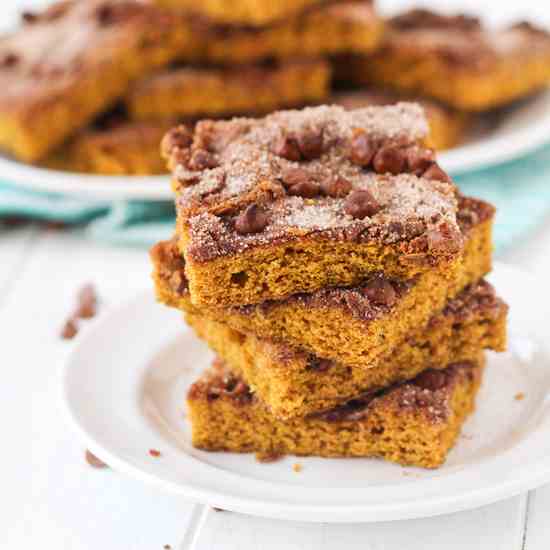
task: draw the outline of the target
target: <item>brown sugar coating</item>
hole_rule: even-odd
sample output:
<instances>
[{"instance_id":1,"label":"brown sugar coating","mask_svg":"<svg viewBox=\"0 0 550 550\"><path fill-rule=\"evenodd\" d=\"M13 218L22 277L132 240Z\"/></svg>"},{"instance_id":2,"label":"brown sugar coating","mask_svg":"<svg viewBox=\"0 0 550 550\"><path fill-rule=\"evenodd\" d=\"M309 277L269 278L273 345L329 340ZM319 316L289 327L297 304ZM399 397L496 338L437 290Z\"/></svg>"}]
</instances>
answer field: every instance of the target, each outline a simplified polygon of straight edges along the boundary
<instances>
[{"instance_id":1,"label":"brown sugar coating","mask_svg":"<svg viewBox=\"0 0 550 550\"><path fill-rule=\"evenodd\" d=\"M431 151L420 146L428 130L422 109L416 105L402 103L388 107L373 107L352 111L326 106L279 112L259 120L202 121L182 146L180 128L165 136L163 148L173 172L180 196L177 200L178 224L182 251L185 255L192 300L198 304L232 304L253 303L294 293L343 284L352 284L369 273L380 271L392 276L407 277L456 260L462 248L463 239L456 222L456 190L445 173L438 167ZM260 216L265 223L242 223L243 216L251 220L249 205L255 205L255 217ZM326 181L336 179L343 183L335 190Z\"/></svg>"},{"instance_id":2,"label":"brown sugar coating","mask_svg":"<svg viewBox=\"0 0 550 550\"><path fill-rule=\"evenodd\" d=\"M415 97L399 94L389 90L369 89L339 92L331 96L329 103L340 105L349 110L367 107L373 105L388 105L403 101L410 101L418 103L422 106L426 114L430 130L426 142L427 146L437 150L445 150L458 145L464 141L473 122L472 117L466 113L449 107L431 99ZM336 76L349 81L347 60L342 59L335 62L334 66L337 71Z\"/></svg>"},{"instance_id":3,"label":"brown sugar coating","mask_svg":"<svg viewBox=\"0 0 550 550\"><path fill-rule=\"evenodd\" d=\"M394 350L378 359L368 368L345 365L294 349L283 343L258 338L253 334L236 331L224 323L211 320L199 314L187 313L185 317L187 322L195 331L218 355L235 374L242 378L275 417L285 419L298 417L333 408L357 395L375 392L379 389L414 377L427 368L437 369L451 363L476 359L480 349L504 351L506 347L506 305L495 296L494 289L487 283L482 281L469 287L448 303L444 310L433 316L426 327L412 330Z\"/></svg>"},{"instance_id":4,"label":"brown sugar coating","mask_svg":"<svg viewBox=\"0 0 550 550\"><path fill-rule=\"evenodd\" d=\"M200 67L185 66L168 69L142 79L133 86L125 102L131 118L140 120L155 119L172 119L208 117L219 117L243 113L254 114L263 114L276 110L325 100L328 95L330 76L330 67L326 61L320 60L299 60L270 64L260 64L226 68Z\"/></svg>"},{"instance_id":5,"label":"brown sugar coating","mask_svg":"<svg viewBox=\"0 0 550 550\"><path fill-rule=\"evenodd\" d=\"M443 464L460 431L463 422L474 408L476 394L480 384L484 358L480 354L475 361L450 365L444 370L426 372L417 379L382 390L376 394L358 398L322 414L288 420L276 420L244 383L219 362L191 386L188 395L189 417L192 425L193 445L198 448L211 451L254 452L263 455L285 455L336 457L376 457L406 465L434 468Z\"/></svg>"},{"instance_id":6,"label":"brown sugar coating","mask_svg":"<svg viewBox=\"0 0 550 550\"><path fill-rule=\"evenodd\" d=\"M461 197L458 217L461 230L466 239L465 251L453 270L442 274L437 271L428 272L405 281L401 281L378 274L368 276L355 286L320 289L309 294L301 293L279 300L271 300L260 304L228 307L196 306L192 304L188 287L183 283L186 278L185 262L172 243L160 243L153 251L154 276L158 299L168 305L224 323L241 332L251 332L261 337L282 341L320 357L332 359L343 364L370 367L375 359L396 348L413 329L424 327L433 315L444 308L445 304L465 287L477 281L490 271L492 247L491 228L494 209L486 203Z\"/></svg>"},{"instance_id":7,"label":"brown sugar coating","mask_svg":"<svg viewBox=\"0 0 550 550\"><path fill-rule=\"evenodd\" d=\"M181 51L190 45L191 36L188 28L175 15L137 0L91 0L84 2L68 0L54 4L44 11L27 18L25 24L14 33L0 37L0 146L19 158L29 161L38 160L100 112L107 108L126 91L130 81L146 71L170 61L178 56Z\"/></svg>"},{"instance_id":8,"label":"brown sugar coating","mask_svg":"<svg viewBox=\"0 0 550 550\"><path fill-rule=\"evenodd\" d=\"M434 97L458 108L473 111L488 110L511 102L546 86L550 79L550 34L528 23L523 22L498 30L485 29L477 19L466 16L445 16L425 10L413 10L388 20L388 32L380 50L367 58L359 58L347 64L347 73L353 82L394 87L401 91Z\"/></svg>"}]
</instances>

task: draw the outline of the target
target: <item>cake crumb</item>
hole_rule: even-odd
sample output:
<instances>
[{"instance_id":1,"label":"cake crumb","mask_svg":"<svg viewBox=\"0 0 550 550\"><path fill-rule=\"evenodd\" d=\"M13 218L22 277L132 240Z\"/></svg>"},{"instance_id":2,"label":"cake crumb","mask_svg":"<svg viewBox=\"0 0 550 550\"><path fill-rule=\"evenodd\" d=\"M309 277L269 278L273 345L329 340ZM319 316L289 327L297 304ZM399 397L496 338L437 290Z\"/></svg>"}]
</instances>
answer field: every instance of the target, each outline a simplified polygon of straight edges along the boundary
<instances>
[{"instance_id":1,"label":"cake crumb","mask_svg":"<svg viewBox=\"0 0 550 550\"><path fill-rule=\"evenodd\" d=\"M85 456L86 462L91 466L98 469L108 468L109 466L90 451L86 449Z\"/></svg>"},{"instance_id":2,"label":"cake crumb","mask_svg":"<svg viewBox=\"0 0 550 550\"><path fill-rule=\"evenodd\" d=\"M255 456L257 462L264 463L270 463L278 461L283 458L284 455L280 453L272 452L257 452Z\"/></svg>"},{"instance_id":3,"label":"cake crumb","mask_svg":"<svg viewBox=\"0 0 550 550\"><path fill-rule=\"evenodd\" d=\"M98 300L95 288L92 283L87 283L78 290L77 297L77 303L73 312L66 320L62 328L60 335L61 338L67 340L73 339L79 333L79 328L78 323L80 319L91 319L97 314L97 304Z\"/></svg>"},{"instance_id":4,"label":"cake crumb","mask_svg":"<svg viewBox=\"0 0 550 550\"><path fill-rule=\"evenodd\" d=\"M73 339L78 333L78 327L75 319L71 317L71 318L67 319L64 324L61 331L60 336L62 339L67 340Z\"/></svg>"},{"instance_id":5,"label":"cake crumb","mask_svg":"<svg viewBox=\"0 0 550 550\"><path fill-rule=\"evenodd\" d=\"M519 392L515 394L514 398L516 401L520 401L524 399L525 397L525 393L523 392Z\"/></svg>"},{"instance_id":6,"label":"cake crumb","mask_svg":"<svg viewBox=\"0 0 550 550\"><path fill-rule=\"evenodd\" d=\"M161 452L158 450L154 449L150 449L149 452L150 456L157 458L161 456Z\"/></svg>"},{"instance_id":7,"label":"cake crumb","mask_svg":"<svg viewBox=\"0 0 550 550\"><path fill-rule=\"evenodd\" d=\"M292 468L294 472L298 473L302 471L302 465L300 463L297 463L293 464Z\"/></svg>"},{"instance_id":8,"label":"cake crumb","mask_svg":"<svg viewBox=\"0 0 550 550\"><path fill-rule=\"evenodd\" d=\"M97 304L98 300L96 291L94 285L90 283L87 283L80 288L77 295L77 305L74 313L74 317L84 319L89 319L94 317L97 312Z\"/></svg>"},{"instance_id":9,"label":"cake crumb","mask_svg":"<svg viewBox=\"0 0 550 550\"><path fill-rule=\"evenodd\" d=\"M224 512L225 510L221 508L217 507L212 507L212 510L215 512Z\"/></svg>"}]
</instances>

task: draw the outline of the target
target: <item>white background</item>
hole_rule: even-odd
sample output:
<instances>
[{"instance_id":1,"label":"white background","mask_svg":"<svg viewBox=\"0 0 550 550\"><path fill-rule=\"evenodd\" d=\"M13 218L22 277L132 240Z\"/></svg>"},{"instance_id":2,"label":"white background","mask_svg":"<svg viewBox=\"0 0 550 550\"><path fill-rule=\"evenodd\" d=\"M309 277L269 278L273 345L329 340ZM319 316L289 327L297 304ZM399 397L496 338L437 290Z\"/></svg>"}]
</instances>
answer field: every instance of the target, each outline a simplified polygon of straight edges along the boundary
<instances>
[{"instance_id":1,"label":"white background","mask_svg":"<svg viewBox=\"0 0 550 550\"><path fill-rule=\"evenodd\" d=\"M184 534L195 535L197 549L288 549L447 550L463 549L512 550L550 550L550 526L547 519L550 508L550 486L483 509L427 520L361 525L311 525L257 519L230 513L209 512L201 516L201 509L179 498L167 496L109 470L92 470L83 460L84 450L61 415L59 373L71 344L58 339L61 323L73 306L75 290L84 282L95 281L103 299L103 308L129 297L136 291L149 286L149 263L144 251L109 248L86 241L79 231L61 232L34 227L0 233L0 363L5 380L0 389L2 440L0 479L0 548L13 549L55 548L76 550L161 549L166 543L177 549L189 546ZM505 259L550 281L550 218L536 234ZM438 7L469 7L473 11L482 9L496 21L533 14L550 20L548 1L500 2L458 1L438 2ZM0 24L9 25L16 6L38 4L0 0ZM382 4L388 7L398 3L388 0Z\"/></svg>"}]
</instances>

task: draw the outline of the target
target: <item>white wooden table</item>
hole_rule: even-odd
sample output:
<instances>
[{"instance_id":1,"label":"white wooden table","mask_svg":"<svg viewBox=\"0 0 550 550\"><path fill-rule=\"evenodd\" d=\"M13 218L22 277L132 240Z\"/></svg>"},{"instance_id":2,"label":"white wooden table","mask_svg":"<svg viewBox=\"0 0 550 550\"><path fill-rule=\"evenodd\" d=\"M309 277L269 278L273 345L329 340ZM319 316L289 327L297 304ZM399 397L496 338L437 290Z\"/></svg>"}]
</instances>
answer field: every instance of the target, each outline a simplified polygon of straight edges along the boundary
<instances>
[{"instance_id":1,"label":"white wooden table","mask_svg":"<svg viewBox=\"0 0 550 550\"><path fill-rule=\"evenodd\" d=\"M0 392L2 435L2 467L0 471L0 547L12 550L42 548L80 550L161 549L167 544L174 548L195 548L203 550L306 549L450 550L459 549L516 550L550 550L550 486L485 508L437 518L396 523L341 525L313 525L258 519L228 512L220 513L204 509L178 497L164 494L110 470L95 470L85 463L83 446L70 429L60 407L60 368L73 343L60 340L59 333L63 321L73 306L76 290L85 282L94 281L104 302L103 310L148 286L150 268L145 251L110 248L86 240L79 231L59 231L28 227L0 233L0 342L2 373L5 377ZM550 280L550 219L540 232L505 259Z\"/></svg>"}]
</instances>

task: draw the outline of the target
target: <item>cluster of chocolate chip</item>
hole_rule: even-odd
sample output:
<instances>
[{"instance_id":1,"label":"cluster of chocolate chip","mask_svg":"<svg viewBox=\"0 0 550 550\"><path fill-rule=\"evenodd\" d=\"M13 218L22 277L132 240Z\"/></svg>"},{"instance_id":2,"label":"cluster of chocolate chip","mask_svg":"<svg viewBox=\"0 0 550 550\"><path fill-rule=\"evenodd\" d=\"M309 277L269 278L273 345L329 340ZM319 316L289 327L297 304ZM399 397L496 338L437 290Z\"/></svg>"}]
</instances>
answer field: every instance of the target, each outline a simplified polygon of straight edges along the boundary
<instances>
[{"instance_id":1,"label":"cluster of chocolate chip","mask_svg":"<svg viewBox=\"0 0 550 550\"><path fill-rule=\"evenodd\" d=\"M349 157L351 162L366 169L370 168L381 175L389 173L395 175L402 173L411 173L429 179L450 182L450 178L439 166L435 160L435 155L432 150L416 145L402 145L390 142L383 144L375 143L363 129L355 129L350 142Z\"/></svg>"},{"instance_id":2,"label":"cluster of chocolate chip","mask_svg":"<svg viewBox=\"0 0 550 550\"><path fill-rule=\"evenodd\" d=\"M164 154L171 157L176 163L184 166L191 171L200 171L217 167L218 163L216 156L213 152L208 150L207 143L203 139L200 144L194 142L192 131L186 125L179 125L171 130L165 137L162 144Z\"/></svg>"},{"instance_id":3,"label":"cluster of chocolate chip","mask_svg":"<svg viewBox=\"0 0 550 550\"><path fill-rule=\"evenodd\" d=\"M308 129L298 134L287 133L282 130L271 145L271 152L280 157L292 161L312 160L320 157L323 152L324 148L323 132L312 129Z\"/></svg>"}]
</instances>

